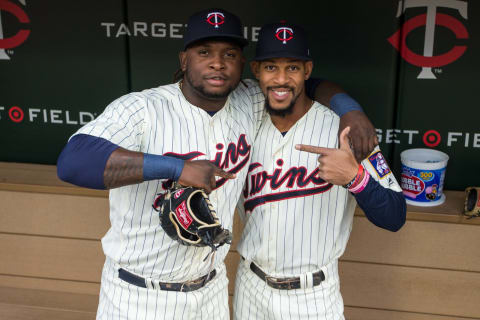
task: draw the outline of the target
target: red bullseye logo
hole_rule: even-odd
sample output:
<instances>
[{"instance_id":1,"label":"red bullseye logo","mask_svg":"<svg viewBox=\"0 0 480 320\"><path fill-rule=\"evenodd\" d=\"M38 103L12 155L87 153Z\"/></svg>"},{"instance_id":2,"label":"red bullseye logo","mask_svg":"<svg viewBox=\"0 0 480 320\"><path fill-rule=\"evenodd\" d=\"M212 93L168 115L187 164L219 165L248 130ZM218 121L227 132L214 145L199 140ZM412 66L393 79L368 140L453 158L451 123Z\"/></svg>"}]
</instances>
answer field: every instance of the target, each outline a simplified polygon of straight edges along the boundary
<instances>
[{"instance_id":1,"label":"red bullseye logo","mask_svg":"<svg viewBox=\"0 0 480 320\"><path fill-rule=\"evenodd\" d=\"M439 132L435 130L428 130L423 136L423 141L426 146L431 147L435 147L439 145L441 141L441 137Z\"/></svg>"},{"instance_id":2,"label":"red bullseye logo","mask_svg":"<svg viewBox=\"0 0 480 320\"><path fill-rule=\"evenodd\" d=\"M16 47L20 45L26 41L31 31L26 29L20 29L15 35L8 38L0 38L0 51L4 51L4 49L11 49ZM11 14L17 18L19 22L24 23L28 23L30 22L29 18L22 8L11 2L6 0L0 0L0 13L1 15L2 11L7 12ZM0 37L3 33L3 25L0 17Z\"/></svg>"},{"instance_id":3,"label":"red bullseye logo","mask_svg":"<svg viewBox=\"0 0 480 320\"><path fill-rule=\"evenodd\" d=\"M283 42L283 44L286 44L289 40L293 39L293 31L291 28L285 27L281 27L276 30L276 34L275 35L277 39Z\"/></svg>"},{"instance_id":4,"label":"red bullseye logo","mask_svg":"<svg viewBox=\"0 0 480 320\"><path fill-rule=\"evenodd\" d=\"M223 13L219 12L212 12L207 15L207 17L206 21L210 24L217 28L226 21Z\"/></svg>"},{"instance_id":5,"label":"red bullseye logo","mask_svg":"<svg viewBox=\"0 0 480 320\"><path fill-rule=\"evenodd\" d=\"M11 107L8 113L10 118L12 121L17 123L21 122L24 118L24 113L22 109L17 106L12 106L14 107Z\"/></svg>"},{"instance_id":6,"label":"red bullseye logo","mask_svg":"<svg viewBox=\"0 0 480 320\"><path fill-rule=\"evenodd\" d=\"M457 39L468 39L469 35L467 30L463 24L455 18L449 15L441 13L436 13L437 7L446 7L458 10L461 16L467 19L467 2L456 0L447 1L435 0L429 0L427 13L416 16L404 22L401 28L386 40L400 53L400 55L403 59L414 66L423 67L417 78L422 79L437 79L430 68L435 67L441 67L449 64L459 59L465 52L467 48L465 45L456 45L444 54L433 56L435 26L440 26L444 27L452 31ZM423 56L415 53L407 46L406 39L411 32L420 27L425 27L425 39ZM409 1L400 1L397 16L398 18L407 8L418 7L426 7L425 1L419 0L411 0Z\"/></svg>"}]
</instances>

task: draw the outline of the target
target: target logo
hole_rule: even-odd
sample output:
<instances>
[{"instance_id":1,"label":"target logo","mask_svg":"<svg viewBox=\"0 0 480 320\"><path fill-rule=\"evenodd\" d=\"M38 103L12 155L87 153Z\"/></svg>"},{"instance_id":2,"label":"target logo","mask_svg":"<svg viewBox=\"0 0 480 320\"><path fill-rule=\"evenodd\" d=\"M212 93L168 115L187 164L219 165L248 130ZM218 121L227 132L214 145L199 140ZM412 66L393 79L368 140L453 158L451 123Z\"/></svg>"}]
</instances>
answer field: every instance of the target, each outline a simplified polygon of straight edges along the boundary
<instances>
[{"instance_id":1,"label":"target logo","mask_svg":"<svg viewBox=\"0 0 480 320\"><path fill-rule=\"evenodd\" d=\"M467 2L458 0L400 0L396 17L400 17L408 8L421 7L427 7L427 13L416 16L404 22L401 28L387 39L395 49L400 52L401 57L410 64L423 68L417 77L419 79L437 79L432 71L432 67L441 67L449 64L459 59L465 52L467 48L465 45L456 45L447 52L433 57L434 39L435 30L436 26L441 26L451 30L457 39L468 39L469 35L467 30L463 24L455 18L449 15L436 12L437 7L444 7L457 10L464 19L467 19ZM407 47L406 40L407 37L413 30L425 26L425 38L423 55L416 54Z\"/></svg>"},{"instance_id":2,"label":"target logo","mask_svg":"<svg viewBox=\"0 0 480 320\"><path fill-rule=\"evenodd\" d=\"M452 131L444 132L433 129L424 130L424 132L417 129L381 129L377 128L376 130L379 143L409 145L419 145L422 143L427 147L433 148L438 147L452 147L458 145L463 145L464 148L480 148L480 132L460 132Z\"/></svg>"},{"instance_id":3,"label":"target logo","mask_svg":"<svg viewBox=\"0 0 480 320\"><path fill-rule=\"evenodd\" d=\"M428 132L427 130L423 136L423 142L426 146L431 147L435 147L439 145L441 141L441 136L439 132L435 130L429 130Z\"/></svg>"},{"instance_id":4,"label":"target logo","mask_svg":"<svg viewBox=\"0 0 480 320\"><path fill-rule=\"evenodd\" d=\"M8 114L10 118L13 122L19 123L19 122L23 121L24 117L24 113L22 109L20 107L16 106L12 106L9 110Z\"/></svg>"},{"instance_id":5,"label":"target logo","mask_svg":"<svg viewBox=\"0 0 480 320\"><path fill-rule=\"evenodd\" d=\"M77 125L83 125L93 120L97 114L85 111L71 111L67 106L63 111L62 109L44 108L36 108L24 107L22 108L17 105L9 107L0 106L0 121L7 119L14 123L20 123L24 122L31 123L56 124Z\"/></svg>"},{"instance_id":6,"label":"target logo","mask_svg":"<svg viewBox=\"0 0 480 320\"><path fill-rule=\"evenodd\" d=\"M224 18L225 18L223 13L219 12L212 12L207 15L207 22L215 27L215 28L219 28L219 25L223 24L225 22Z\"/></svg>"},{"instance_id":7,"label":"target logo","mask_svg":"<svg viewBox=\"0 0 480 320\"><path fill-rule=\"evenodd\" d=\"M30 19L25 12L21 7L7 0L0 0L0 60L10 60L10 58L6 51L8 49L10 54L14 51L9 50L14 48L19 46L26 41L30 34L30 30L26 29L20 29L15 35L5 38L3 30L4 30L4 26L2 20L2 16L5 12L10 14L14 16L20 23L29 23ZM26 5L25 0L19 2L24 6Z\"/></svg>"}]
</instances>

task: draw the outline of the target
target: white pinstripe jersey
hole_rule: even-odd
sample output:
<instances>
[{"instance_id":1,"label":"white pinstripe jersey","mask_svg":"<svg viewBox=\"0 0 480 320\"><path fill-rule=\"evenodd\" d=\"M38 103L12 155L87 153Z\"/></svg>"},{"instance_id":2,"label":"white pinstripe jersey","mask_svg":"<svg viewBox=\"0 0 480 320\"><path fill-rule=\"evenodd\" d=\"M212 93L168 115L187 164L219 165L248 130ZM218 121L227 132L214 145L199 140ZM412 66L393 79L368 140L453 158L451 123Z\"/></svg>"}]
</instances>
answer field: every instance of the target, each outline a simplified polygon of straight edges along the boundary
<instances>
[{"instance_id":1,"label":"white pinstripe jersey","mask_svg":"<svg viewBox=\"0 0 480 320\"><path fill-rule=\"evenodd\" d=\"M231 230L234 210L240 195L250 161L251 148L261 112L253 112L253 101L263 101L263 94L255 83L247 80L248 88L241 84L230 94L225 106L212 117L203 110L190 104L183 95L177 83L126 95L111 103L100 116L76 132L104 138L126 149L145 153L181 156L185 159L201 160L206 159L214 160L223 170L236 172L237 178L226 182L211 193L210 198L224 227ZM158 213L152 209L152 204L157 194L164 191L161 180L154 180L122 187L110 190L110 215L111 227L102 240L104 253L123 268L143 276L166 281L183 281L196 278L207 273L210 266L210 259L203 261L211 249L184 246L170 239L160 225ZM230 246L224 245L217 252L214 267L222 263Z\"/></svg>"},{"instance_id":2,"label":"white pinstripe jersey","mask_svg":"<svg viewBox=\"0 0 480 320\"><path fill-rule=\"evenodd\" d=\"M337 259L343 254L350 234L356 202L354 197L343 187L332 185L317 177L318 155L295 150L295 144L304 144L332 148L336 148L338 144L339 117L324 106L315 102L308 112L283 136L273 124L268 114L264 116L255 141L246 185L245 204L245 228L238 249L242 256L257 263L270 276L294 276L308 272L314 272ZM385 187L400 191L400 187L391 172L384 170L381 178L367 157L362 163L375 180L379 181ZM377 149L372 154L382 158Z\"/></svg>"}]
</instances>

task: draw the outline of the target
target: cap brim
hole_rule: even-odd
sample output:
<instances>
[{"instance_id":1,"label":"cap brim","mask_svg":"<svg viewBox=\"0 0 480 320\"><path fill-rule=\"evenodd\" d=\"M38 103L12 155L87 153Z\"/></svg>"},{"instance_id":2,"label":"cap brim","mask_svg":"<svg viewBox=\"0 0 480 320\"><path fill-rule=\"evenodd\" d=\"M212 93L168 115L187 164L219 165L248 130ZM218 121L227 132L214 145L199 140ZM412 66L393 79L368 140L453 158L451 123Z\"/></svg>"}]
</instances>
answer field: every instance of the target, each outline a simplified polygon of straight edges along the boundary
<instances>
[{"instance_id":1,"label":"cap brim","mask_svg":"<svg viewBox=\"0 0 480 320\"><path fill-rule=\"evenodd\" d=\"M211 39L212 40L216 40L216 39L220 40L224 40L230 42L234 42L238 44L241 48L243 48L249 44L249 41L246 39L237 35L233 35L226 34L219 36L213 36L211 35L203 37L197 38L185 44L184 45L184 49L186 49L193 44L202 41Z\"/></svg>"}]
</instances>

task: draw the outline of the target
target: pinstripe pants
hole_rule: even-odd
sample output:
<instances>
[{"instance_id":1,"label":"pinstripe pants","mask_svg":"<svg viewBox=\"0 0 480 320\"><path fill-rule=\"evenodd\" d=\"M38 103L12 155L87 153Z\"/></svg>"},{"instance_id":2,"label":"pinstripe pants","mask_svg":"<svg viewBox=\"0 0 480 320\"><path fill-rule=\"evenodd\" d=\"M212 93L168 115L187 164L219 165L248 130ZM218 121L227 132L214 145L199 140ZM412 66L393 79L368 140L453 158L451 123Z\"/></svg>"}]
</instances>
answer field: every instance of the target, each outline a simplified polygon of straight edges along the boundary
<instances>
[{"instance_id":1,"label":"pinstripe pants","mask_svg":"<svg viewBox=\"0 0 480 320\"><path fill-rule=\"evenodd\" d=\"M139 320L162 319L229 319L228 292L228 282L224 263L217 271L217 275L205 286L195 291L185 292L167 291L144 288L132 285L118 278L118 271L114 264L111 260L107 258L103 269L97 315L96 320L126 319L130 320L135 319Z\"/></svg>"},{"instance_id":2,"label":"pinstripe pants","mask_svg":"<svg viewBox=\"0 0 480 320\"><path fill-rule=\"evenodd\" d=\"M249 262L245 261L240 261L236 277L234 301L234 319L240 320L255 319L311 319L334 320L344 320L343 312L344 312L343 300L340 293L340 286L338 274L338 261L326 266L325 279L321 284L313 288L289 290L283 290L275 289L270 287L254 273L249 269Z\"/></svg>"}]
</instances>

